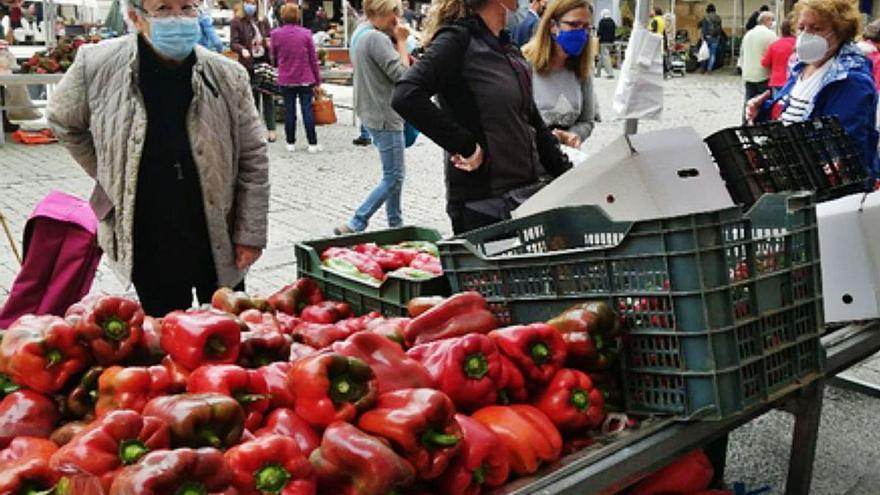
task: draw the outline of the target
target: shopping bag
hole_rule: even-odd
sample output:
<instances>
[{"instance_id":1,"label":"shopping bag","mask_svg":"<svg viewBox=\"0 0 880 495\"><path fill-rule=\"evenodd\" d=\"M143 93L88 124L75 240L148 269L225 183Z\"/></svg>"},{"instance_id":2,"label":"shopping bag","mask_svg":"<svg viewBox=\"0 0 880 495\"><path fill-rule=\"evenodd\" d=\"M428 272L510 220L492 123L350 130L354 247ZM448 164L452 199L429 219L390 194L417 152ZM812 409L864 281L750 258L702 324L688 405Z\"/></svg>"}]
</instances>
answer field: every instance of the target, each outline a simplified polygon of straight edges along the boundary
<instances>
[{"instance_id":1,"label":"shopping bag","mask_svg":"<svg viewBox=\"0 0 880 495\"><path fill-rule=\"evenodd\" d=\"M316 126L317 125L328 125L335 124L337 120L335 109L331 96L322 91L317 94L313 103L313 113Z\"/></svg>"},{"instance_id":2,"label":"shopping bag","mask_svg":"<svg viewBox=\"0 0 880 495\"><path fill-rule=\"evenodd\" d=\"M709 49L708 44L705 40L701 40L701 45L698 51L697 58L697 62L702 62L708 60L710 57L710 53Z\"/></svg>"}]
</instances>

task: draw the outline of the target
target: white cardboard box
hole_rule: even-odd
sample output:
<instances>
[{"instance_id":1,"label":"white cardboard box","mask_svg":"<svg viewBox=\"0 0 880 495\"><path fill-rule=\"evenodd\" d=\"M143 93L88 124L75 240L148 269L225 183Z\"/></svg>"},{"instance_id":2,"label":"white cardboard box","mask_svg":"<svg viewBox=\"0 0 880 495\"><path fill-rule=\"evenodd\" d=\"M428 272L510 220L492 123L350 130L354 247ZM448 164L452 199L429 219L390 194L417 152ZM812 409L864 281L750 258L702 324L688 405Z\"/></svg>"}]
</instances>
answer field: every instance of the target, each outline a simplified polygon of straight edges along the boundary
<instances>
[{"instance_id":1,"label":"white cardboard box","mask_svg":"<svg viewBox=\"0 0 880 495\"><path fill-rule=\"evenodd\" d=\"M817 213L825 318L826 322L844 322L876 318L880 317L880 241L880 192L866 194L856 194L817 205Z\"/></svg>"},{"instance_id":2,"label":"white cardboard box","mask_svg":"<svg viewBox=\"0 0 880 495\"><path fill-rule=\"evenodd\" d=\"M533 196L513 212L513 217L521 217L558 207L576 205L599 205L613 220L637 220L680 215L726 208L734 205L704 142L693 128L683 127L621 137L602 150L594 154L584 163L561 176Z\"/></svg>"}]
</instances>

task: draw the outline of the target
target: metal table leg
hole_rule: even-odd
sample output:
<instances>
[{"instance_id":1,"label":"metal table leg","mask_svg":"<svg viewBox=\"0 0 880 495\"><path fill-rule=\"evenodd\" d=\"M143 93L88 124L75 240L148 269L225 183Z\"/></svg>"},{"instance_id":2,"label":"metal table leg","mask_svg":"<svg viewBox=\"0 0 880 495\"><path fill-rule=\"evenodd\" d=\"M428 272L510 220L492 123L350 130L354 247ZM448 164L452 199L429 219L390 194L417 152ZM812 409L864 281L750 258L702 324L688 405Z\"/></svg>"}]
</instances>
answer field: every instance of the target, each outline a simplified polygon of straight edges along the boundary
<instances>
[{"instance_id":1,"label":"metal table leg","mask_svg":"<svg viewBox=\"0 0 880 495\"><path fill-rule=\"evenodd\" d=\"M795 415L795 422L794 435L792 443L785 495L809 495L818 436L824 392L825 380L817 380L804 388L799 397L793 399L785 408Z\"/></svg>"},{"instance_id":2,"label":"metal table leg","mask_svg":"<svg viewBox=\"0 0 880 495\"><path fill-rule=\"evenodd\" d=\"M710 486L715 487L724 487L724 479L727 456L729 434L725 434L706 445L703 449L713 466L714 470L714 474L712 482Z\"/></svg>"}]
</instances>

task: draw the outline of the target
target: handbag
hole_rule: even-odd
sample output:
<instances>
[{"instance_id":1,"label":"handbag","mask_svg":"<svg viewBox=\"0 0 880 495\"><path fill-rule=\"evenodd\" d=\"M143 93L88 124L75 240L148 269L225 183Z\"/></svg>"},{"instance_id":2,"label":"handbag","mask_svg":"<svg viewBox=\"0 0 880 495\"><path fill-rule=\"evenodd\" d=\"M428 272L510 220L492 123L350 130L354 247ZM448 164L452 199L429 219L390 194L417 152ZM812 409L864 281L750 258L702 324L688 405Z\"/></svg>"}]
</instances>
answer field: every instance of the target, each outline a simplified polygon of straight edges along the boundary
<instances>
[{"instance_id":1,"label":"handbag","mask_svg":"<svg viewBox=\"0 0 880 495\"><path fill-rule=\"evenodd\" d=\"M334 105L331 96L322 91L317 94L312 106L315 123L317 125L331 125L337 123L337 118Z\"/></svg>"}]
</instances>

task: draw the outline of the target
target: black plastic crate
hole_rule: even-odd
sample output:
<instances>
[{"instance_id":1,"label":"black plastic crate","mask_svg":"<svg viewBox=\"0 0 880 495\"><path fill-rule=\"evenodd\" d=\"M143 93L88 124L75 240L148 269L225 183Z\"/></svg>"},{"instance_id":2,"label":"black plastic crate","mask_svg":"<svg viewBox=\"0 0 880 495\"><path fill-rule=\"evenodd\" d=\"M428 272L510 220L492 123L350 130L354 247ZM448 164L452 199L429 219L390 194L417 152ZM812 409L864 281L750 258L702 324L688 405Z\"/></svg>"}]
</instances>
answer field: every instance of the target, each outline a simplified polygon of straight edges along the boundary
<instances>
[{"instance_id":1,"label":"black plastic crate","mask_svg":"<svg viewBox=\"0 0 880 495\"><path fill-rule=\"evenodd\" d=\"M806 190L815 192L817 201L835 199L865 189L868 174L861 162L861 157L835 117L827 117L806 122L785 126L779 121L750 126L725 129L708 137L705 141L711 151L733 200L738 203L752 206L764 193Z\"/></svg>"}]
</instances>

